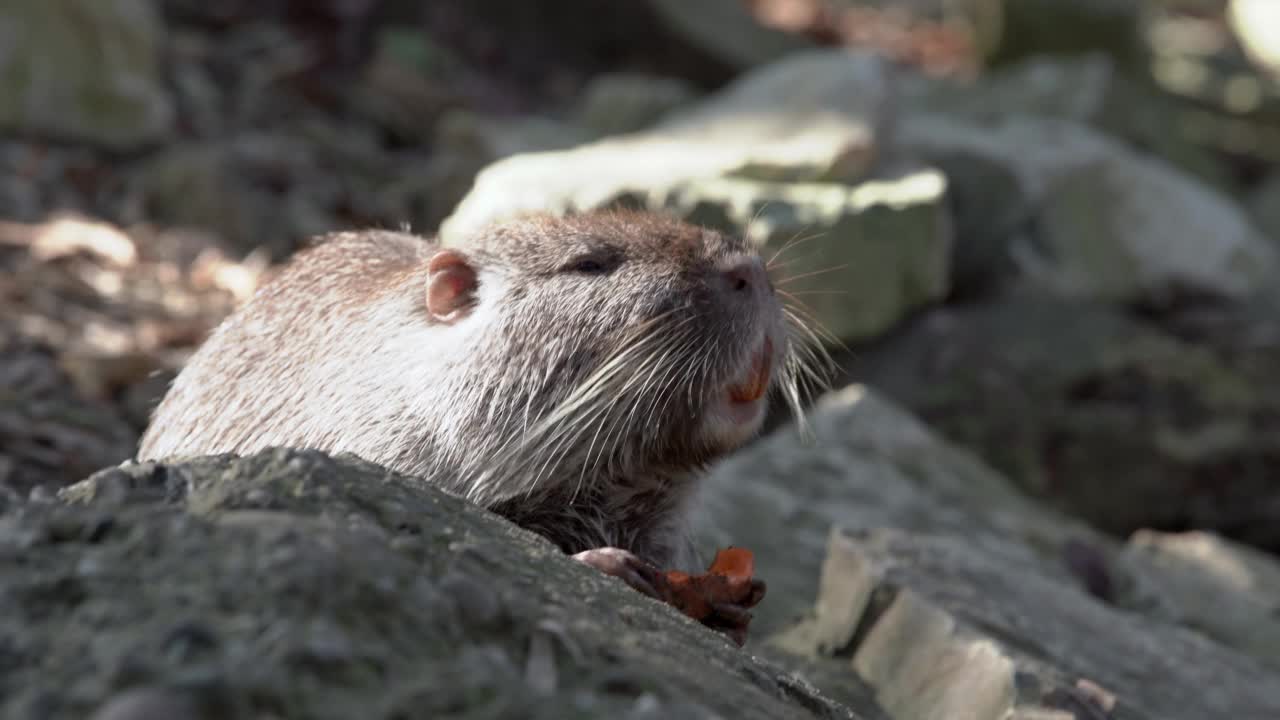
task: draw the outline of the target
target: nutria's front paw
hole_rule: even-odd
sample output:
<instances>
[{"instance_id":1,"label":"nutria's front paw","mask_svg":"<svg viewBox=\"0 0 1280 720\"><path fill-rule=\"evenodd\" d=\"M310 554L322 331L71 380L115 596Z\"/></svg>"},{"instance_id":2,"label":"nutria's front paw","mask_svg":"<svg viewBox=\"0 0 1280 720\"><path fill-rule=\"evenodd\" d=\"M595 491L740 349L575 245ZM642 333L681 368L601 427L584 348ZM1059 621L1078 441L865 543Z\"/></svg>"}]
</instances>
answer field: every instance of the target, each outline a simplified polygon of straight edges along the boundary
<instances>
[{"instance_id":1,"label":"nutria's front paw","mask_svg":"<svg viewBox=\"0 0 1280 720\"><path fill-rule=\"evenodd\" d=\"M619 578L632 588L650 597L665 601L665 594L659 589L665 587L662 571L657 567L626 550L614 547L602 547L579 552L571 557L576 560L592 567L608 575Z\"/></svg>"}]
</instances>

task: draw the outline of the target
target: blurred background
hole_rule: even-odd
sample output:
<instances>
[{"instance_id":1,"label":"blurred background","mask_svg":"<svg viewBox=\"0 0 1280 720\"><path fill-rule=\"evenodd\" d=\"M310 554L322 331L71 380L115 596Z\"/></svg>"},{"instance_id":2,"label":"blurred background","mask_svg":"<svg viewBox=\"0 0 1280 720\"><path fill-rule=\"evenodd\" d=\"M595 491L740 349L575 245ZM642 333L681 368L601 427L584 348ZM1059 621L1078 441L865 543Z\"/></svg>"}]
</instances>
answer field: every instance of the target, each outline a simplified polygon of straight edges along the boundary
<instances>
[{"instance_id":1,"label":"blurred background","mask_svg":"<svg viewBox=\"0 0 1280 720\"><path fill-rule=\"evenodd\" d=\"M535 207L561 212L613 204L654 207L746 235L781 258L794 294L826 332L841 367L840 382L867 382L1009 476L1029 493L1120 537L1140 528L1211 529L1273 552L1280 549L1280 292L1274 289L1280 257L1280 2L1269 0L560 0L9 0L0 11L0 494L45 494L131 456L152 405L202 337L309 236L346 227L399 227L451 236L499 215Z\"/></svg>"}]
</instances>

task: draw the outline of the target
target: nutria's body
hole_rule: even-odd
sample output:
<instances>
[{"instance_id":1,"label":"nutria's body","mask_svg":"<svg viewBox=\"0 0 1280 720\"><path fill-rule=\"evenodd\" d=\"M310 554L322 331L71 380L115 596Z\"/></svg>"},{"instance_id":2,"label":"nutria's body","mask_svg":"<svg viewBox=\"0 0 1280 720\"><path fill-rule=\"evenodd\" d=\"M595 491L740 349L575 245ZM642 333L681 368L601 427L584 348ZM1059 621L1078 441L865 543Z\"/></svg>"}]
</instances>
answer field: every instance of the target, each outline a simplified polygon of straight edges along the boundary
<instances>
[{"instance_id":1,"label":"nutria's body","mask_svg":"<svg viewBox=\"0 0 1280 720\"><path fill-rule=\"evenodd\" d=\"M159 406L140 446L139 459L250 451L270 446L306 447L355 454L466 496L546 536L572 554L604 547L626 550L661 566L683 565L684 513L698 472L710 461L747 440L761 426L767 388L783 389L794 400L796 357L790 324L758 257L737 239L647 213L608 212L563 218L538 217L496 225L448 249L412 235L379 231L340 234L302 253L215 332L189 362Z\"/></svg>"}]
</instances>

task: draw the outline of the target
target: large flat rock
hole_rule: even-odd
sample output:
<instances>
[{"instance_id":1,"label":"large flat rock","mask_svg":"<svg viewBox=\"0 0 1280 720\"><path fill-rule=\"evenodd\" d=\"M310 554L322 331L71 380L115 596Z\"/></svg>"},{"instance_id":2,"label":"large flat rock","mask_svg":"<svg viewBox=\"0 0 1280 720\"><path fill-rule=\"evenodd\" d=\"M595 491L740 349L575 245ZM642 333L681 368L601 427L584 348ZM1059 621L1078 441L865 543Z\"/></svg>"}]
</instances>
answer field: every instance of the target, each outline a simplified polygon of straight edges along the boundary
<instances>
[{"instance_id":1,"label":"large flat rock","mask_svg":"<svg viewBox=\"0 0 1280 720\"><path fill-rule=\"evenodd\" d=\"M1194 628L1228 646L1240 649L1276 671L1280 671L1280 565L1274 557L1207 532L1166 533L1140 531L1131 538L1121 559L1130 581L1122 604L1138 611Z\"/></svg>"},{"instance_id":2,"label":"large flat rock","mask_svg":"<svg viewBox=\"0 0 1280 720\"><path fill-rule=\"evenodd\" d=\"M441 226L441 236L447 243L493 221L530 211L563 212L590 210L694 180L732 175L774 180L838 180L862 177L874 158L876 131L881 122L888 78L881 63L870 56L842 51L812 51L797 55L748 73L705 100L672 112L649 130L605 138L566 150L515 154L493 163L478 174L473 188Z\"/></svg>"},{"instance_id":3,"label":"large flat rock","mask_svg":"<svg viewBox=\"0 0 1280 720\"><path fill-rule=\"evenodd\" d=\"M892 527L921 532L949 534L974 547L994 547L1039 564L1068 585L1076 580L1067 558L1079 546L1095 547L1103 555L1118 552L1119 546L1090 529L1028 499L1005 478L968 452L946 443L919 421L879 394L861 385L852 385L821 398L813 413L807 437L794 426L785 427L718 465L705 483L701 506L707 548L741 544L755 552L757 573L770 584L768 600L759 607L752 628L758 638L806 615L812 606L831 527L863 528Z\"/></svg>"},{"instance_id":4,"label":"large flat rock","mask_svg":"<svg viewBox=\"0 0 1280 720\"><path fill-rule=\"evenodd\" d=\"M1280 548L1280 532L1274 520L1280 497L1272 478L1277 464L1275 437L1280 396L1275 390L1276 303L1224 304L1188 311L1185 318L1161 327L1108 305L1035 295L1021 296L932 310L895 336L858 350L845 360L850 375L885 392L953 442L969 448L1031 494L1122 538L1140 528L1194 527L1217 531L1267 549Z\"/></svg>"},{"instance_id":5,"label":"large flat rock","mask_svg":"<svg viewBox=\"0 0 1280 720\"><path fill-rule=\"evenodd\" d=\"M1003 173L1015 182L1003 191L1008 205L1022 209L1033 230L1005 238L1008 258L1016 265L1023 283L1058 296L1098 298L1110 301L1164 303L1171 296L1186 294L1240 298L1265 287L1280 262L1280 255L1233 200L1157 159L1133 150L1085 126L1070 121L1013 114L980 120L948 114L923 112L905 117L896 135L897 151L945 166L952 184L976 193L993 173ZM959 243L982 242L983 238L960 237Z\"/></svg>"},{"instance_id":6,"label":"large flat rock","mask_svg":"<svg viewBox=\"0 0 1280 720\"><path fill-rule=\"evenodd\" d=\"M163 27L152 3L147 0L45 0L7 3L0 17L0 130L89 143L117 150L129 150L161 139L171 131L174 120L173 105L160 73Z\"/></svg>"},{"instance_id":7,"label":"large flat rock","mask_svg":"<svg viewBox=\"0 0 1280 720\"><path fill-rule=\"evenodd\" d=\"M4 647L0 713L7 718L84 718L100 707L100 718L405 718L464 717L523 718L612 717L857 718L853 713L676 612L563 555L548 542L472 505L366 463L312 452L270 451L242 459L205 458L178 465L143 464L104 471L65 492L70 503L11 504L0 516L0 647Z\"/></svg>"},{"instance_id":8,"label":"large flat rock","mask_svg":"<svg viewBox=\"0 0 1280 720\"><path fill-rule=\"evenodd\" d=\"M1217 644L1200 633L1110 607L1060 581L1020 555L970 546L956 537L878 530L858 533L833 532L816 619L809 628L797 628L789 639L797 645L807 629L812 647L849 659L849 671L869 683L891 718L1016 718L1195 720L1210 718L1267 718L1280 716L1280 676L1250 657Z\"/></svg>"},{"instance_id":9,"label":"large flat rock","mask_svg":"<svg viewBox=\"0 0 1280 720\"><path fill-rule=\"evenodd\" d=\"M704 507L711 527L709 544L737 543L755 551L757 572L771 587L756 619L756 639L768 652L796 654L796 672L834 694L873 694L890 718L1152 719L1267 718L1280 714L1280 678L1268 657L1275 636L1267 594L1280 572L1274 561L1205 543L1137 542L1129 549L1029 500L974 457L945 443L914 419L865 387L851 386L824 397L811 417L814 439L807 442L792 428L783 429L718 466L707 487Z\"/></svg>"}]
</instances>

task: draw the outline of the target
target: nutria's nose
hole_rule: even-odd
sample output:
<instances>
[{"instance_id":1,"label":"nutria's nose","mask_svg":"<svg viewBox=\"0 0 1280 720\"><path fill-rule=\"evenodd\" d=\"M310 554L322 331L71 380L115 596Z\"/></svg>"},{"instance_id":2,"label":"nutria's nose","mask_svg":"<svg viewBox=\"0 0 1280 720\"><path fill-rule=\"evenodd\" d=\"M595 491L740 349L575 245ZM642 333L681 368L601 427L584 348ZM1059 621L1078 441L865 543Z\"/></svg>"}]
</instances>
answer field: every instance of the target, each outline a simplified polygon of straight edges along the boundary
<instances>
[{"instance_id":1,"label":"nutria's nose","mask_svg":"<svg viewBox=\"0 0 1280 720\"><path fill-rule=\"evenodd\" d=\"M758 257L740 256L732 259L723 266L722 273L726 288L732 292L749 292L754 288L764 289L768 287L769 283L763 263Z\"/></svg>"}]
</instances>

